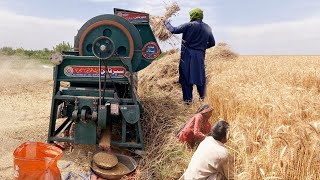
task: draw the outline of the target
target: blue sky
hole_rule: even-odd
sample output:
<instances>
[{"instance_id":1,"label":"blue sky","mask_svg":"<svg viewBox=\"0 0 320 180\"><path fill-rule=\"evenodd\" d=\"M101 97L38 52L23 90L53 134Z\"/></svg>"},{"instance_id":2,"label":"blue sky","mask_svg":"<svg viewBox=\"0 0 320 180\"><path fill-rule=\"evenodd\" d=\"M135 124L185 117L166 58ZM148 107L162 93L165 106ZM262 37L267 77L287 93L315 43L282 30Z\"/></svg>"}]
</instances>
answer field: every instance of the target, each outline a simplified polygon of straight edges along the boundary
<instances>
[{"instance_id":1,"label":"blue sky","mask_svg":"<svg viewBox=\"0 0 320 180\"><path fill-rule=\"evenodd\" d=\"M177 0L181 8L181 12L177 16L172 18L173 25L178 25L184 22L188 21L188 13L192 8L199 7L203 9L205 17L204 21L212 27L215 38L219 42L226 42L236 51L241 54L320 54L320 7L320 1L312 0L305 1L301 0L271 0L267 1L241 0L199 0L195 1ZM84 22L97 15L104 14L113 13L113 8L116 7L148 12L154 15L163 15L165 4L173 1L162 0L142 1L138 0L134 1L127 0L122 1L118 0L57 0L53 1L35 0L21 1L0 0L0 47L5 46L21 47L29 49L35 49L50 48L59 42L66 41L73 43L73 37ZM168 45L161 43L163 49L168 49Z\"/></svg>"}]
</instances>

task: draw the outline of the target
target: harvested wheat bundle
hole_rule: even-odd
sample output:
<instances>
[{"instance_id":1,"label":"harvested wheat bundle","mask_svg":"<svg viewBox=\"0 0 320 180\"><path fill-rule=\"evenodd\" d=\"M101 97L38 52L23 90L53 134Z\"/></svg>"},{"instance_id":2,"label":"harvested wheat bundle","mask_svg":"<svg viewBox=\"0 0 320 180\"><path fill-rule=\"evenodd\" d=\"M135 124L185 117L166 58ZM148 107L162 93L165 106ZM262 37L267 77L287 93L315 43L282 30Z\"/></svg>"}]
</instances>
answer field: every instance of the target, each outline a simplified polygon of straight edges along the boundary
<instances>
[{"instance_id":1,"label":"harvested wheat bundle","mask_svg":"<svg viewBox=\"0 0 320 180\"><path fill-rule=\"evenodd\" d=\"M180 8L178 4L176 3L178 2L175 2L173 3L169 6L166 7L166 11L164 17L165 20L169 19L171 17L177 13L179 10L180 12Z\"/></svg>"},{"instance_id":2,"label":"harvested wheat bundle","mask_svg":"<svg viewBox=\"0 0 320 180\"><path fill-rule=\"evenodd\" d=\"M165 28L167 27L165 27L163 22L160 16L151 16L150 21L154 35L161 41L165 41L169 39L172 35L172 33Z\"/></svg>"},{"instance_id":3,"label":"harvested wheat bundle","mask_svg":"<svg viewBox=\"0 0 320 180\"><path fill-rule=\"evenodd\" d=\"M152 27L153 31L153 32L157 38L161 41L165 41L171 38L172 37L172 33L165 28L163 21L168 19L177 13L180 9L179 5L175 2L169 6L166 7L166 11L164 16L163 17L159 16L151 16L150 19L150 23Z\"/></svg>"}]
</instances>

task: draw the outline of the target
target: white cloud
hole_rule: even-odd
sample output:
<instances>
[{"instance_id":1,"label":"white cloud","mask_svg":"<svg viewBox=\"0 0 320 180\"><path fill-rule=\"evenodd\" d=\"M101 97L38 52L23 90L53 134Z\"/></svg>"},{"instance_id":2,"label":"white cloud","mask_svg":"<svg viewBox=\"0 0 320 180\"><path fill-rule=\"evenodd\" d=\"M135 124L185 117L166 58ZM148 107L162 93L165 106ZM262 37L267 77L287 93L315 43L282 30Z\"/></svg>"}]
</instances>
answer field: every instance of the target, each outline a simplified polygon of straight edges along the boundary
<instances>
[{"instance_id":1,"label":"white cloud","mask_svg":"<svg viewBox=\"0 0 320 180\"><path fill-rule=\"evenodd\" d=\"M17 47L22 47L28 49L36 49L51 48L55 45L63 41L69 42L73 45L73 39L77 32L84 22L80 22L79 20L69 19L53 19L38 17L21 15L9 10L5 10L2 6L0 9L0 47L6 46ZM155 0L150 1L137 1L129 3L126 1L117 2L116 6L121 6L121 8L126 8L137 11L144 11L154 15L163 15L165 10L166 5L172 3L171 1ZM188 12L195 7L203 8L208 15L204 17L211 20L213 15L209 10L207 6L198 6L199 2L178 0L177 1L181 8L181 12L177 16L172 18L172 23L176 26L189 20ZM100 4L109 2L111 7L115 5L116 0L85 0L91 2ZM167 45L162 43L162 47L165 49L171 48L171 45ZM209 0L203 0L200 2L209 2Z\"/></svg>"},{"instance_id":2,"label":"white cloud","mask_svg":"<svg viewBox=\"0 0 320 180\"><path fill-rule=\"evenodd\" d=\"M287 22L283 21L267 24L258 24L238 26L221 26L217 23L216 19L220 18L220 22L223 17L218 17L219 15L215 14L215 9L217 8L213 2L205 0L199 1L194 1L176 0L180 6L182 8L177 17L172 18L172 25L178 25L189 20L188 12L195 7L203 8L205 17L204 21L212 27L215 37L218 42L226 42L238 52L242 54L320 54L320 32L320 16L292 21ZM156 0L151 1L139 1L132 4L132 8L147 12L153 15L163 15L165 5L170 3L170 1ZM162 47L166 50L172 46L161 43Z\"/></svg>"},{"instance_id":3,"label":"white cloud","mask_svg":"<svg viewBox=\"0 0 320 180\"><path fill-rule=\"evenodd\" d=\"M127 1L111 0L87 0L87 1L98 4L99 5L112 6L110 7L117 6L124 6L128 5L128 2Z\"/></svg>"},{"instance_id":4,"label":"white cloud","mask_svg":"<svg viewBox=\"0 0 320 180\"><path fill-rule=\"evenodd\" d=\"M281 21L267 24L259 24L243 26L222 26L216 23L217 15L213 4L208 5L208 0L202 0L200 4L198 1L188 1L178 0L181 10L177 17L172 18L172 25L178 25L189 20L188 12L195 7L201 7L204 11L205 17L204 21L208 23L213 28L213 32L217 41L227 42L233 49L242 54L320 54L320 24L320 14L313 17L292 21L286 22ZM28 49L42 49L46 47L51 49L55 45L63 41L69 42L73 45L73 40L78 30L84 22L73 19L54 19L21 15L8 10L0 9L0 47L6 46L21 47ZM155 0L151 1L135 1L128 5L127 2L121 1L125 4L120 8L126 8L137 11L144 11L154 15L163 15L165 4L163 0ZM161 43L164 50L172 47L170 45ZM114 0L85 0L88 1L103 2Z\"/></svg>"},{"instance_id":5,"label":"white cloud","mask_svg":"<svg viewBox=\"0 0 320 180\"><path fill-rule=\"evenodd\" d=\"M177 23L182 23L188 21L189 21L189 11L190 11L195 8L200 8L204 10L205 18L206 19L211 19L209 20L215 19L215 12L214 14L215 7L213 2L209 0L190 1L180 0L171 1L157 0L154 0L150 1L137 1L133 3L131 7L139 11L143 11L147 12L152 15L164 15L165 11L165 7L173 2L177 2L180 7L181 10L178 12L177 16L172 18L173 21Z\"/></svg>"},{"instance_id":6,"label":"white cloud","mask_svg":"<svg viewBox=\"0 0 320 180\"><path fill-rule=\"evenodd\" d=\"M82 23L76 20L68 19L52 19L20 15L8 10L0 10L0 47L5 46L18 47L22 47L28 49L36 49L51 48L55 45L64 41L69 42L73 44L73 38L76 34L78 29L81 27Z\"/></svg>"},{"instance_id":7,"label":"white cloud","mask_svg":"<svg viewBox=\"0 0 320 180\"><path fill-rule=\"evenodd\" d=\"M261 24L245 26L223 27L217 30L220 35L224 34L225 40L235 49L243 54L312 54L320 54L320 34L318 33L320 30L320 17L314 17L294 21L284 22L279 22L267 24Z\"/></svg>"}]
</instances>

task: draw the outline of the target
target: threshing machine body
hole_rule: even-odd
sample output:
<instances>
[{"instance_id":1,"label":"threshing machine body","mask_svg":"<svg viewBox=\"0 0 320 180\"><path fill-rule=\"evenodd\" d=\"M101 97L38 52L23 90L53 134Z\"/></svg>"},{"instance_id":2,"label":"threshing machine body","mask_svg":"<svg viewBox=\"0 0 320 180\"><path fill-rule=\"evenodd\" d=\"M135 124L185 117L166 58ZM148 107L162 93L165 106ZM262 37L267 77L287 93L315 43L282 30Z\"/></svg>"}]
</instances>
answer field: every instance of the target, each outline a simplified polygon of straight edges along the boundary
<instances>
[{"instance_id":1,"label":"threshing machine body","mask_svg":"<svg viewBox=\"0 0 320 180\"><path fill-rule=\"evenodd\" d=\"M135 77L137 72L145 68L154 60L158 57L161 52L159 47L150 27L149 14L119 9L115 9L113 14L107 14L94 17L85 23L80 29L75 37L74 46L74 51L68 52L63 52L61 56L55 54L51 57L51 61L55 63L54 72L54 84L51 113L48 135L48 142L72 142L78 144L97 144L101 137L101 132L105 130L111 131L112 140L111 144L117 146L129 148L144 148L143 137L140 119L141 109L136 90L137 82Z\"/></svg>"}]
</instances>

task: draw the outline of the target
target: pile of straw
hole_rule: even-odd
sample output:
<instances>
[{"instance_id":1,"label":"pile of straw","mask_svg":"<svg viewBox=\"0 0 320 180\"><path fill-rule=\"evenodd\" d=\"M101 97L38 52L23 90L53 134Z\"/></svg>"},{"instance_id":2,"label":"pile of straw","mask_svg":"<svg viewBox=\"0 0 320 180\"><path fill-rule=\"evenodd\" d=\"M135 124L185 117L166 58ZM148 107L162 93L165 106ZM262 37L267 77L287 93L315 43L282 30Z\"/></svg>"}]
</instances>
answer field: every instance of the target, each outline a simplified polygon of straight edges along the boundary
<instances>
[{"instance_id":1,"label":"pile of straw","mask_svg":"<svg viewBox=\"0 0 320 180\"><path fill-rule=\"evenodd\" d=\"M178 82L178 67L180 59L180 52L176 50L167 51L167 55L156 61L139 73L139 93L144 110L144 117L142 121L146 148L146 154L141 163L142 168L141 175L141 179L177 179L184 171L193 153L178 141L174 134L178 127L180 127L185 121L189 119L200 105L200 103L195 101L195 103L190 107L183 105L181 100L182 96L180 86ZM208 57L214 57L210 54L220 53L213 49L214 50L207 52L207 65L214 66L214 65L218 59L208 59ZM210 78L213 74L208 70L208 78ZM174 169L169 164L174 162ZM224 60L225 58L219 59Z\"/></svg>"},{"instance_id":2,"label":"pile of straw","mask_svg":"<svg viewBox=\"0 0 320 180\"><path fill-rule=\"evenodd\" d=\"M224 60L236 59L238 56L238 54L231 50L227 43L219 42L221 43L217 43L217 44L212 50L211 48L207 54L207 59L226 59Z\"/></svg>"},{"instance_id":3,"label":"pile of straw","mask_svg":"<svg viewBox=\"0 0 320 180\"><path fill-rule=\"evenodd\" d=\"M147 68L143 70L139 77L140 82L139 83L139 88L150 91L153 90L159 93L166 93L170 95L176 96L180 96L181 92L180 88L180 84L178 82L179 72L178 74L178 69L180 58L180 51L173 50L168 51L168 55L153 63ZM207 50L205 63L206 63L207 78L209 81L212 75L209 73L215 65L218 60L227 61L232 59L234 60L238 57L237 53L233 52L226 43L219 43L213 48Z\"/></svg>"},{"instance_id":4,"label":"pile of straw","mask_svg":"<svg viewBox=\"0 0 320 180\"><path fill-rule=\"evenodd\" d=\"M177 89L179 89L178 78L178 66L180 58L180 54L176 52L176 53L164 57L154 63L153 63L141 73L139 73L139 81L140 79L139 85L139 89L154 91L158 91L158 93L168 93L173 95L181 92Z\"/></svg>"},{"instance_id":5,"label":"pile of straw","mask_svg":"<svg viewBox=\"0 0 320 180\"><path fill-rule=\"evenodd\" d=\"M144 116L142 120L142 124L144 133L145 151L146 153L144 157L140 162L141 167L141 179L162 179L166 177L165 179L175 179L183 173L185 166L188 162L192 152L187 152L187 147L180 143L174 135L175 130L187 119L186 115L191 115L193 111L184 107L179 99L179 96L171 96L163 94L158 94L154 91L148 92L143 91L144 94L141 99L144 110ZM172 170L167 165L168 162L176 162L178 169ZM165 176L159 173L159 168L163 172L167 172Z\"/></svg>"},{"instance_id":6,"label":"pile of straw","mask_svg":"<svg viewBox=\"0 0 320 180\"><path fill-rule=\"evenodd\" d=\"M180 9L179 5L175 2L168 6L166 7L166 11L163 17L157 16L151 16L150 19L150 23L154 34L156 38L157 38L161 41L165 41L171 38L172 37L172 33L168 31L164 25L164 21L168 20L171 17L177 13Z\"/></svg>"}]
</instances>

